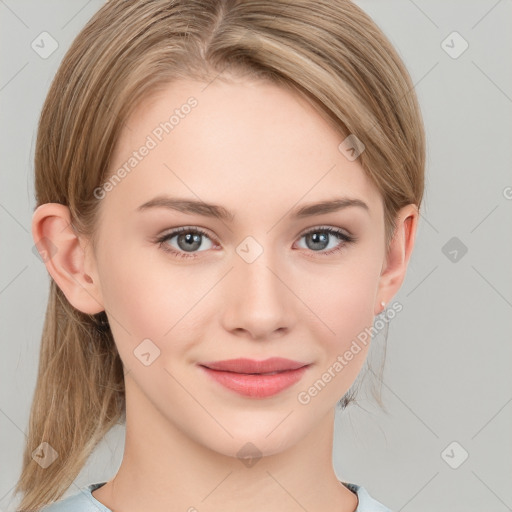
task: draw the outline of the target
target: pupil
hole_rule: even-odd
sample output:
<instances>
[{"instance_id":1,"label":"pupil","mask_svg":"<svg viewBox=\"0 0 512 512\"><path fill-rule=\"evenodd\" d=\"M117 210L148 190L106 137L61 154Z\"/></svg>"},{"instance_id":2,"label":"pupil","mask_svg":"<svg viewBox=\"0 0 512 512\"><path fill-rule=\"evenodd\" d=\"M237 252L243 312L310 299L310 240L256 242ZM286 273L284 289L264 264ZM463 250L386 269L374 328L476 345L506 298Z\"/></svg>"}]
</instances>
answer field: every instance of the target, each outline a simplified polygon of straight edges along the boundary
<instances>
[{"instance_id":1,"label":"pupil","mask_svg":"<svg viewBox=\"0 0 512 512\"><path fill-rule=\"evenodd\" d=\"M183 235L186 241L187 246L186 244L185 250L193 249L197 249L200 245L200 241L201 235L197 234L188 233L188 234ZM194 242L197 246L193 247L189 244L194 244Z\"/></svg>"},{"instance_id":2,"label":"pupil","mask_svg":"<svg viewBox=\"0 0 512 512\"><path fill-rule=\"evenodd\" d=\"M310 235L314 244L320 244L321 247L315 247L318 248L322 249L324 248L327 241L327 234L325 233L317 234L319 233L314 233Z\"/></svg>"}]
</instances>

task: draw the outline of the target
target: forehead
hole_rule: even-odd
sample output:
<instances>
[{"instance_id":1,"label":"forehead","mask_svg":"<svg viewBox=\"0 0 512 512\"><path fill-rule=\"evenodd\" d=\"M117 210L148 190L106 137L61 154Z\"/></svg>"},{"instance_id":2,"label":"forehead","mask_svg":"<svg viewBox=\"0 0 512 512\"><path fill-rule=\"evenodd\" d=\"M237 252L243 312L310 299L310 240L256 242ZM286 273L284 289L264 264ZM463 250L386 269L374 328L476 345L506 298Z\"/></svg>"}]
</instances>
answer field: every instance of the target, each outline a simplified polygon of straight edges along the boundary
<instances>
[{"instance_id":1,"label":"forehead","mask_svg":"<svg viewBox=\"0 0 512 512\"><path fill-rule=\"evenodd\" d=\"M127 126L122 133L112 160L111 173L124 167L123 177L107 195L108 202L119 201L132 209L155 196L164 193L223 204L231 211L268 208L274 205L289 208L301 201L306 202L342 195L356 196L368 203L380 203L380 196L357 160L349 161L339 147L344 137L336 132L305 99L289 90L269 82L241 79L227 82L218 80L208 83L182 80L174 82L142 102L127 121Z\"/></svg>"}]
</instances>

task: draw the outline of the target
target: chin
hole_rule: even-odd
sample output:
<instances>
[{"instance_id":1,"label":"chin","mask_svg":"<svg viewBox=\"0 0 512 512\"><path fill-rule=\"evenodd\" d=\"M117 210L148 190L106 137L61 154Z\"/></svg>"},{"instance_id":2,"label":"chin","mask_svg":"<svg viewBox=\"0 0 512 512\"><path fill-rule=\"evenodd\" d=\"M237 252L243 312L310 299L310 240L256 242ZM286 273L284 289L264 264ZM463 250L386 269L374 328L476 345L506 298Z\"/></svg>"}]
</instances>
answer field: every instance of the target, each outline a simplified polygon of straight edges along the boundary
<instances>
[{"instance_id":1,"label":"chin","mask_svg":"<svg viewBox=\"0 0 512 512\"><path fill-rule=\"evenodd\" d=\"M276 455L290 449L309 433L304 430L304 425L296 425L288 419L282 420L287 416L286 412L270 425L270 422L258 422L254 421L250 424L238 424L236 427L228 423L224 424L226 428L233 437L216 433L202 433L200 442L209 449L225 456L237 458L242 462L248 461L246 465L250 465L252 459L256 460L262 457Z\"/></svg>"}]
</instances>

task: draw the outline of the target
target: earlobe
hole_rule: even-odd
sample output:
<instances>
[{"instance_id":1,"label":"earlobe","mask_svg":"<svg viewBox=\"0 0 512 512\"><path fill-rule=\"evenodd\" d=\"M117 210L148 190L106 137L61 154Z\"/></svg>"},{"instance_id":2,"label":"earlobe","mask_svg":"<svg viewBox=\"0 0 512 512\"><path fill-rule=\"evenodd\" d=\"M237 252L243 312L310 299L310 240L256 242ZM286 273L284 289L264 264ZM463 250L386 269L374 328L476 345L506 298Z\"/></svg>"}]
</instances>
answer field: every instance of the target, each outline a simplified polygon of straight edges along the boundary
<instances>
[{"instance_id":1,"label":"earlobe","mask_svg":"<svg viewBox=\"0 0 512 512\"><path fill-rule=\"evenodd\" d=\"M79 237L74 233L68 206L56 203L47 203L39 206L34 212L32 222L32 235L36 246L48 272L73 306L84 313L94 314L104 311L97 275L88 275L85 271L86 254Z\"/></svg>"},{"instance_id":2,"label":"earlobe","mask_svg":"<svg viewBox=\"0 0 512 512\"><path fill-rule=\"evenodd\" d=\"M386 263L379 278L379 283L377 293L377 303L383 300L386 303L390 303L391 299L399 290L405 278L408 265L414 246L419 214L417 206L413 204L410 204L398 211L396 231L394 236L390 244L386 259ZM381 311L379 310L374 314L376 315Z\"/></svg>"}]
</instances>

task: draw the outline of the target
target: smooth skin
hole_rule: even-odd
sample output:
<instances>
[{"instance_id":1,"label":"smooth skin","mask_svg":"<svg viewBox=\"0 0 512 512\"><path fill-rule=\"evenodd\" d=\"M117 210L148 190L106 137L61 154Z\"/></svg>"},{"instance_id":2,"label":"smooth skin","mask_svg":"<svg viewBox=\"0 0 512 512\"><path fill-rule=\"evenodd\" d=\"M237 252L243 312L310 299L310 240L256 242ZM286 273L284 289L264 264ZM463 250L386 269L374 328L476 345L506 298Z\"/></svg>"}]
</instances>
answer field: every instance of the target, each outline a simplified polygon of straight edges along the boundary
<instances>
[{"instance_id":1,"label":"smooth skin","mask_svg":"<svg viewBox=\"0 0 512 512\"><path fill-rule=\"evenodd\" d=\"M85 238L74 235L67 206L54 203L42 204L34 213L32 231L35 242L50 240L58 249L45 266L73 306L89 315L105 310L125 369L126 402L126 445L118 474L92 495L113 511L197 511L202 512L295 512L301 508L311 512L354 512L358 497L341 484L331 465L335 406L359 374L367 354L368 344L307 404L299 403L298 394L313 385L382 310L381 301L389 304L403 282L413 248L419 211L413 203L399 211L397 231L387 255L384 250L384 215L382 199L357 160L351 161L337 148L343 140L307 102L295 94L267 82L232 78L229 82L217 80L209 84L186 80L176 82L139 106L130 117L112 161L112 171L121 167L147 140L148 136L192 95L199 102L102 200L96 253ZM301 381L276 395L262 399L244 397L218 384L201 370L198 363L241 357L263 360L276 355L310 364ZM159 207L138 211L140 205L160 194L221 205L235 215L231 221ZM342 197L359 198L369 208L352 207L304 218L292 218L291 211L301 206ZM160 244L154 240L178 227L199 228L207 232L188 253L186 237L177 235ZM161 353L147 366L136 355L138 346L147 338ZM350 244L321 230L330 226L358 238ZM236 455L249 441L257 456L251 465ZM240 247L264 251L250 264L236 249ZM303 234L312 229L326 240L322 247ZM164 250L165 246L190 256L184 259ZM254 238L253 245L244 245L247 236Z\"/></svg>"}]
</instances>

